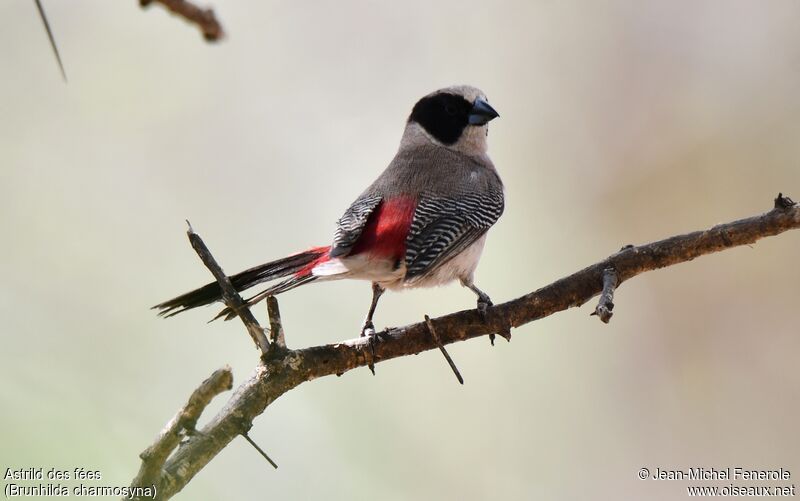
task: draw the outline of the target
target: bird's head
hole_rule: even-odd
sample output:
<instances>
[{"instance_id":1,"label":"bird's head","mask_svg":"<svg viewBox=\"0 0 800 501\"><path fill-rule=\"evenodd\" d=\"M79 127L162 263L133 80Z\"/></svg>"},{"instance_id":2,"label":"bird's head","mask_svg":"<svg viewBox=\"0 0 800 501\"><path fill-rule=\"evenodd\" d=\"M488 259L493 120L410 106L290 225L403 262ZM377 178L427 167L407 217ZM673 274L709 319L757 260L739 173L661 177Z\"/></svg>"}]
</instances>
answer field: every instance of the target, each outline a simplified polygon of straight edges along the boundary
<instances>
[{"instance_id":1,"label":"bird's head","mask_svg":"<svg viewBox=\"0 0 800 501\"><path fill-rule=\"evenodd\" d=\"M477 88L469 86L454 86L438 90L420 99L415 105L408 119L404 140L405 143L431 142L470 155L481 155L486 153L486 136L488 132L488 122L500 115L488 104L485 94Z\"/></svg>"}]
</instances>

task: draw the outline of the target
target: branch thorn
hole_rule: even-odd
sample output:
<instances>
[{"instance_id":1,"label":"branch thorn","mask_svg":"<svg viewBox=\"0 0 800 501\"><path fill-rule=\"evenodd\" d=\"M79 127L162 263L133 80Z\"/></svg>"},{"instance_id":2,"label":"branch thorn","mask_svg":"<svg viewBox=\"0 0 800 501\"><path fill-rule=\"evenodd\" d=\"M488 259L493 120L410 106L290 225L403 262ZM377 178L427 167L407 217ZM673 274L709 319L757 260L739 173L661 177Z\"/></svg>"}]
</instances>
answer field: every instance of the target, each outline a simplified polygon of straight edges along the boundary
<instances>
[{"instance_id":1,"label":"branch thorn","mask_svg":"<svg viewBox=\"0 0 800 501\"><path fill-rule=\"evenodd\" d=\"M774 200L774 209L786 210L796 205L796 203L790 198L788 196L784 197L782 193L779 193L777 197Z\"/></svg>"},{"instance_id":2,"label":"branch thorn","mask_svg":"<svg viewBox=\"0 0 800 501\"><path fill-rule=\"evenodd\" d=\"M437 334L430 317L426 314L424 316L428 329L442 354L445 358L460 384L464 385L464 381L457 367L442 343Z\"/></svg>"},{"instance_id":3,"label":"branch thorn","mask_svg":"<svg viewBox=\"0 0 800 501\"><path fill-rule=\"evenodd\" d=\"M278 465L254 442L249 436L247 432L241 434L262 456L275 468L273 469L278 469Z\"/></svg>"}]
</instances>

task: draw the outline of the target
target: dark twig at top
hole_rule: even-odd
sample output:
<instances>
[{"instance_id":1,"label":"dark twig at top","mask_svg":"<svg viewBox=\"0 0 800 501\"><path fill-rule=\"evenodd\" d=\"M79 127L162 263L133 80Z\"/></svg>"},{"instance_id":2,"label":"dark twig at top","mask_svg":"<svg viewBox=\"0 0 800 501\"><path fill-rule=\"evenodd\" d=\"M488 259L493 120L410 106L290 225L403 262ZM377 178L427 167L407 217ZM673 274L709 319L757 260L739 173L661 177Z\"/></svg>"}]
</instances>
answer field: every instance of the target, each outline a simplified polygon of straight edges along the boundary
<instances>
[{"instance_id":1,"label":"dark twig at top","mask_svg":"<svg viewBox=\"0 0 800 501\"><path fill-rule=\"evenodd\" d=\"M224 303L240 317L257 347L261 350L262 354L266 354L269 348L269 343L263 329L233 286L229 278L223 271L210 252L200 236L193 231L191 224L187 221L188 226L187 234L192 246L205 265L216 279L221 289Z\"/></svg>"},{"instance_id":2,"label":"dark twig at top","mask_svg":"<svg viewBox=\"0 0 800 501\"><path fill-rule=\"evenodd\" d=\"M40 0L34 0L49 39L50 44L58 64L63 80L67 83L67 78L63 64L52 31Z\"/></svg>"},{"instance_id":3,"label":"dark twig at top","mask_svg":"<svg viewBox=\"0 0 800 501\"><path fill-rule=\"evenodd\" d=\"M206 40L212 42L217 41L223 38L224 32L212 9L203 9L186 0L140 0L140 4L143 8L153 3L158 3L164 6L168 10L198 27Z\"/></svg>"}]
</instances>

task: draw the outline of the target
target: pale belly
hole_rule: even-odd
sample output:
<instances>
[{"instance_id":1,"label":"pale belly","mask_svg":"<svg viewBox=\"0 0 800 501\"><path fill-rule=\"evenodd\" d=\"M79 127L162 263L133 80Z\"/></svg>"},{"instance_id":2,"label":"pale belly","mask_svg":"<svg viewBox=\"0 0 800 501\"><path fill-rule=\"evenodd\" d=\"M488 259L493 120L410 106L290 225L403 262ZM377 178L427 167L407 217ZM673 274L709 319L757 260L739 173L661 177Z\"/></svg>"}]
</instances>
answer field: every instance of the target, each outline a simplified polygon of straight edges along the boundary
<instances>
[{"instance_id":1,"label":"pale belly","mask_svg":"<svg viewBox=\"0 0 800 501\"><path fill-rule=\"evenodd\" d=\"M386 289L399 290L408 288L440 286L456 280L464 282L472 282L473 276L481 256L487 235L483 235L469 247L453 258L433 271L406 281L405 276L406 270L405 263L395 269L395 262L384 259L372 259L365 255L360 255L334 259L316 266L311 272L323 280L332 280L348 278L366 280L377 283Z\"/></svg>"}]
</instances>

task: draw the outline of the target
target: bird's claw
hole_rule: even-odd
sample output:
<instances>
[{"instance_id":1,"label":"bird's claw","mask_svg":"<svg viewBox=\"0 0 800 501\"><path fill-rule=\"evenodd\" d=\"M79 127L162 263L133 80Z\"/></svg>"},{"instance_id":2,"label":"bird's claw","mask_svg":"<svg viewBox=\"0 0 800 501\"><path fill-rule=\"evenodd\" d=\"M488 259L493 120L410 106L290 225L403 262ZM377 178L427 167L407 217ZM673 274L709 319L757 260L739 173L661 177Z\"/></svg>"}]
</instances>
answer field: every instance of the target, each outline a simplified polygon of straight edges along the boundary
<instances>
[{"instance_id":1,"label":"bird's claw","mask_svg":"<svg viewBox=\"0 0 800 501\"><path fill-rule=\"evenodd\" d=\"M494 305L488 296L477 299L477 309L479 314L484 322L486 321L488 309Z\"/></svg>"},{"instance_id":2,"label":"bird's claw","mask_svg":"<svg viewBox=\"0 0 800 501\"><path fill-rule=\"evenodd\" d=\"M365 322L364 326L362 328L360 336L363 337L371 337L375 336L375 330L374 325L370 320L369 322Z\"/></svg>"}]
</instances>

